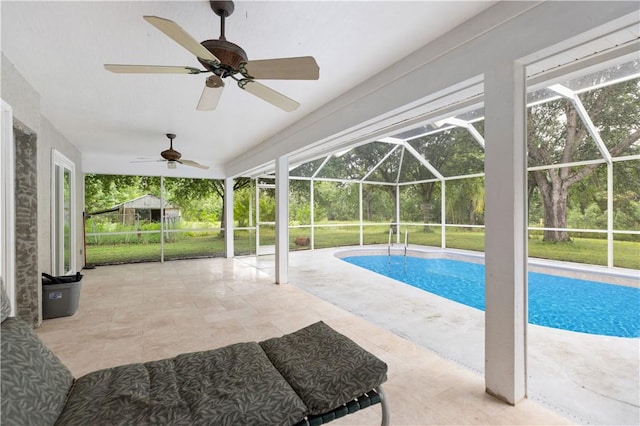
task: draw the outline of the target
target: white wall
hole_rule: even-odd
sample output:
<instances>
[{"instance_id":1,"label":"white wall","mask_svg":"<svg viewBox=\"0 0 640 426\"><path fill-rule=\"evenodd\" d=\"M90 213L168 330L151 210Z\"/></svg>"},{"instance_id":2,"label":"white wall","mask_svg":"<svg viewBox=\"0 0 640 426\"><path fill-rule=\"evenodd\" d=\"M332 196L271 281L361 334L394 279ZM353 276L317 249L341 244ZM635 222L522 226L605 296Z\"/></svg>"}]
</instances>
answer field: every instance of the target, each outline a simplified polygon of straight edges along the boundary
<instances>
[{"instance_id":1,"label":"white wall","mask_svg":"<svg viewBox=\"0 0 640 426\"><path fill-rule=\"evenodd\" d=\"M55 148L75 164L76 204L75 208L76 220L76 261L77 269L81 269L84 263L83 248L82 220L83 200L84 176L81 170L81 154L71 143L58 132L46 118L41 117L41 131L38 135L38 222L39 234L38 244L39 250L39 266L42 271L51 271L51 204L50 200L51 192L51 173L52 151Z\"/></svg>"},{"instance_id":2,"label":"white wall","mask_svg":"<svg viewBox=\"0 0 640 426\"><path fill-rule=\"evenodd\" d=\"M13 108L13 116L19 120L26 126L30 128L34 133L39 133L40 127L40 96L24 78L2 52L1 61L1 98Z\"/></svg>"},{"instance_id":3,"label":"white wall","mask_svg":"<svg viewBox=\"0 0 640 426\"><path fill-rule=\"evenodd\" d=\"M41 115L40 106L40 96L2 53L1 74L1 98L12 107L14 120L18 120L23 126L28 128L37 135L37 174L38 208L36 213L38 228L38 264L39 272L51 272L51 178L52 148L57 149L74 163L76 167L76 203L75 207L76 219L76 264L79 270L84 264L82 236L82 213L84 200L83 195L84 182L81 166L81 154L46 118Z\"/></svg>"}]
</instances>

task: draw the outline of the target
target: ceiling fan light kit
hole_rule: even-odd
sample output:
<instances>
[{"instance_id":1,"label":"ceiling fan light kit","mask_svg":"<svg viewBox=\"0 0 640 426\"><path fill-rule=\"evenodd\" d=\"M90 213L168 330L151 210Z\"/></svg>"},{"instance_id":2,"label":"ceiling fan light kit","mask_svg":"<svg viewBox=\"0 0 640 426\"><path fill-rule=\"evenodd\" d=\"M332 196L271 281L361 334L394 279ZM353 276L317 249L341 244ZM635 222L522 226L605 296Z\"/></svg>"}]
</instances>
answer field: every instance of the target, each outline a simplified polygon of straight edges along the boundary
<instances>
[{"instance_id":1,"label":"ceiling fan light kit","mask_svg":"<svg viewBox=\"0 0 640 426\"><path fill-rule=\"evenodd\" d=\"M205 83L207 87L214 88L224 87L224 82L220 77L216 75L211 75L213 76L208 77Z\"/></svg>"},{"instance_id":2,"label":"ceiling fan light kit","mask_svg":"<svg viewBox=\"0 0 640 426\"><path fill-rule=\"evenodd\" d=\"M229 77L236 81L240 88L288 112L293 111L299 107L299 103L272 89L254 80L259 79L317 80L319 76L319 67L314 58L310 56L249 61L245 51L239 46L226 40L225 31L225 19L233 13L234 5L232 1L211 1L210 6L214 13L220 17L221 24L220 37L199 43L175 22L156 16L144 16L144 19L184 48L192 53L205 69L203 70L187 66L122 65L116 64L105 64L105 69L115 73L160 73L197 74L209 72L213 74L205 82L205 86L196 110L212 110L216 108L224 85L223 79Z\"/></svg>"}]
</instances>

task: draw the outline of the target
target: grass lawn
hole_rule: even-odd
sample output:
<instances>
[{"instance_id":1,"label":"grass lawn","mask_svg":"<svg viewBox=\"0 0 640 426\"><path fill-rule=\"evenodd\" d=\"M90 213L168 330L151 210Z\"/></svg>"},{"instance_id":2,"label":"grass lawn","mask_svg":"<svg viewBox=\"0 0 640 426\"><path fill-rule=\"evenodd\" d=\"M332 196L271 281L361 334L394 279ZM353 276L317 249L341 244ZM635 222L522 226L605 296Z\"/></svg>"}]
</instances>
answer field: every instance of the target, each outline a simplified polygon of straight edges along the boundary
<instances>
[{"instance_id":1,"label":"grass lawn","mask_svg":"<svg viewBox=\"0 0 640 426\"><path fill-rule=\"evenodd\" d=\"M533 257L598 265L607 265L607 241L601 239L575 238L570 243L547 243L542 241L540 237L530 237L529 242L529 256ZM154 261L160 261L160 243L121 243L99 245L87 244L87 263L97 265ZM202 257L218 257L224 255L224 238L217 234L199 236L186 236L178 241L164 243L165 259L178 259ZM359 226L348 226L330 227L316 227L315 238L315 248L335 247L360 244ZM446 236L446 247L478 251L484 251L484 233L482 229L474 228L472 230L448 229ZM614 266L640 270L640 242L614 241ZM438 228L434 228L429 232L424 232L422 227L409 227L409 245L441 246L441 235ZM364 226L363 244L387 244L389 236L389 226ZM251 254L255 252L255 236L247 231L237 231L234 242L236 255ZM290 250L309 249L295 244L296 237L310 237L310 229L290 229ZM273 244L275 240L274 230L262 230L260 236L262 244ZM400 237L401 244L404 244L404 232ZM395 234L392 241L396 241Z\"/></svg>"},{"instance_id":2,"label":"grass lawn","mask_svg":"<svg viewBox=\"0 0 640 426\"><path fill-rule=\"evenodd\" d=\"M155 243L127 244L128 243L96 245L86 245L87 264L98 265L160 261L161 257L161 246L159 242ZM217 235L210 235L206 236L192 236L180 241L164 243L164 256L166 260L205 257L220 257L224 255L224 237ZM238 255L255 253L255 241L248 238L235 238L235 250Z\"/></svg>"}]
</instances>

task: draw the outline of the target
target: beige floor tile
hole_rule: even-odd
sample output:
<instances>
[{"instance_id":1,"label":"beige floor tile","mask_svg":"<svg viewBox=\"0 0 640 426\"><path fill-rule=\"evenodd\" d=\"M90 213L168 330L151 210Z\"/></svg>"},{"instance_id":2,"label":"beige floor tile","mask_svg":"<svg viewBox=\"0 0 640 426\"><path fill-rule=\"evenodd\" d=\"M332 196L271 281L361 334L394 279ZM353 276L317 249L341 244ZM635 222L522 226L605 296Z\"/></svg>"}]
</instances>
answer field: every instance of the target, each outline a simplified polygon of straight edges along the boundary
<instances>
[{"instance_id":1,"label":"beige floor tile","mask_svg":"<svg viewBox=\"0 0 640 426\"><path fill-rule=\"evenodd\" d=\"M250 263L254 260L202 259L161 263L101 267L86 271L78 312L74 316L45 321L37 331L43 340L69 367L76 377L97 369L134 362L143 362L171 357L181 353L211 349L245 341L259 341L292 332L317 321L324 321L385 361L389 366L388 382L384 386L390 404L392 425L465 424L570 424L569 420L532 401L511 407L485 394L482 376L449 361L388 331L383 328L292 285L274 285L270 276ZM336 425L379 425L382 410L376 406L334 421ZM367 288L350 289L350 297L356 297ZM407 311L413 308L411 301L393 301L406 304Z\"/></svg>"}]
</instances>

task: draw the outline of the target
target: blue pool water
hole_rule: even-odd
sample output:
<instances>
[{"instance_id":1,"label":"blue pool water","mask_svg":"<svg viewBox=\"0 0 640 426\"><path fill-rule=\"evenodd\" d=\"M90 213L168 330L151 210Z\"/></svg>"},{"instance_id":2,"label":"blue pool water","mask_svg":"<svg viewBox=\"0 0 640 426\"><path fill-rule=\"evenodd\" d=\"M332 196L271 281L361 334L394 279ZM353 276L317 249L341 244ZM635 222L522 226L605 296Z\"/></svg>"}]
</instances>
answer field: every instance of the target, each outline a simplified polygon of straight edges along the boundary
<instances>
[{"instance_id":1,"label":"blue pool water","mask_svg":"<svg viewBox=\"0 0 640 426\"><path fill-rule=\"evenodd\" d=\"M529 272L528 277L529 305L529 323L561 329L592 334L623 337L640 337L640 289L636 288ZM485 304L484 280L485 274L484 265L446 259L428 259L412 257L390 256L353 256L343 258L342 260L435 294L480 310L484 310Z\"/></svg>"}]
</instances>

